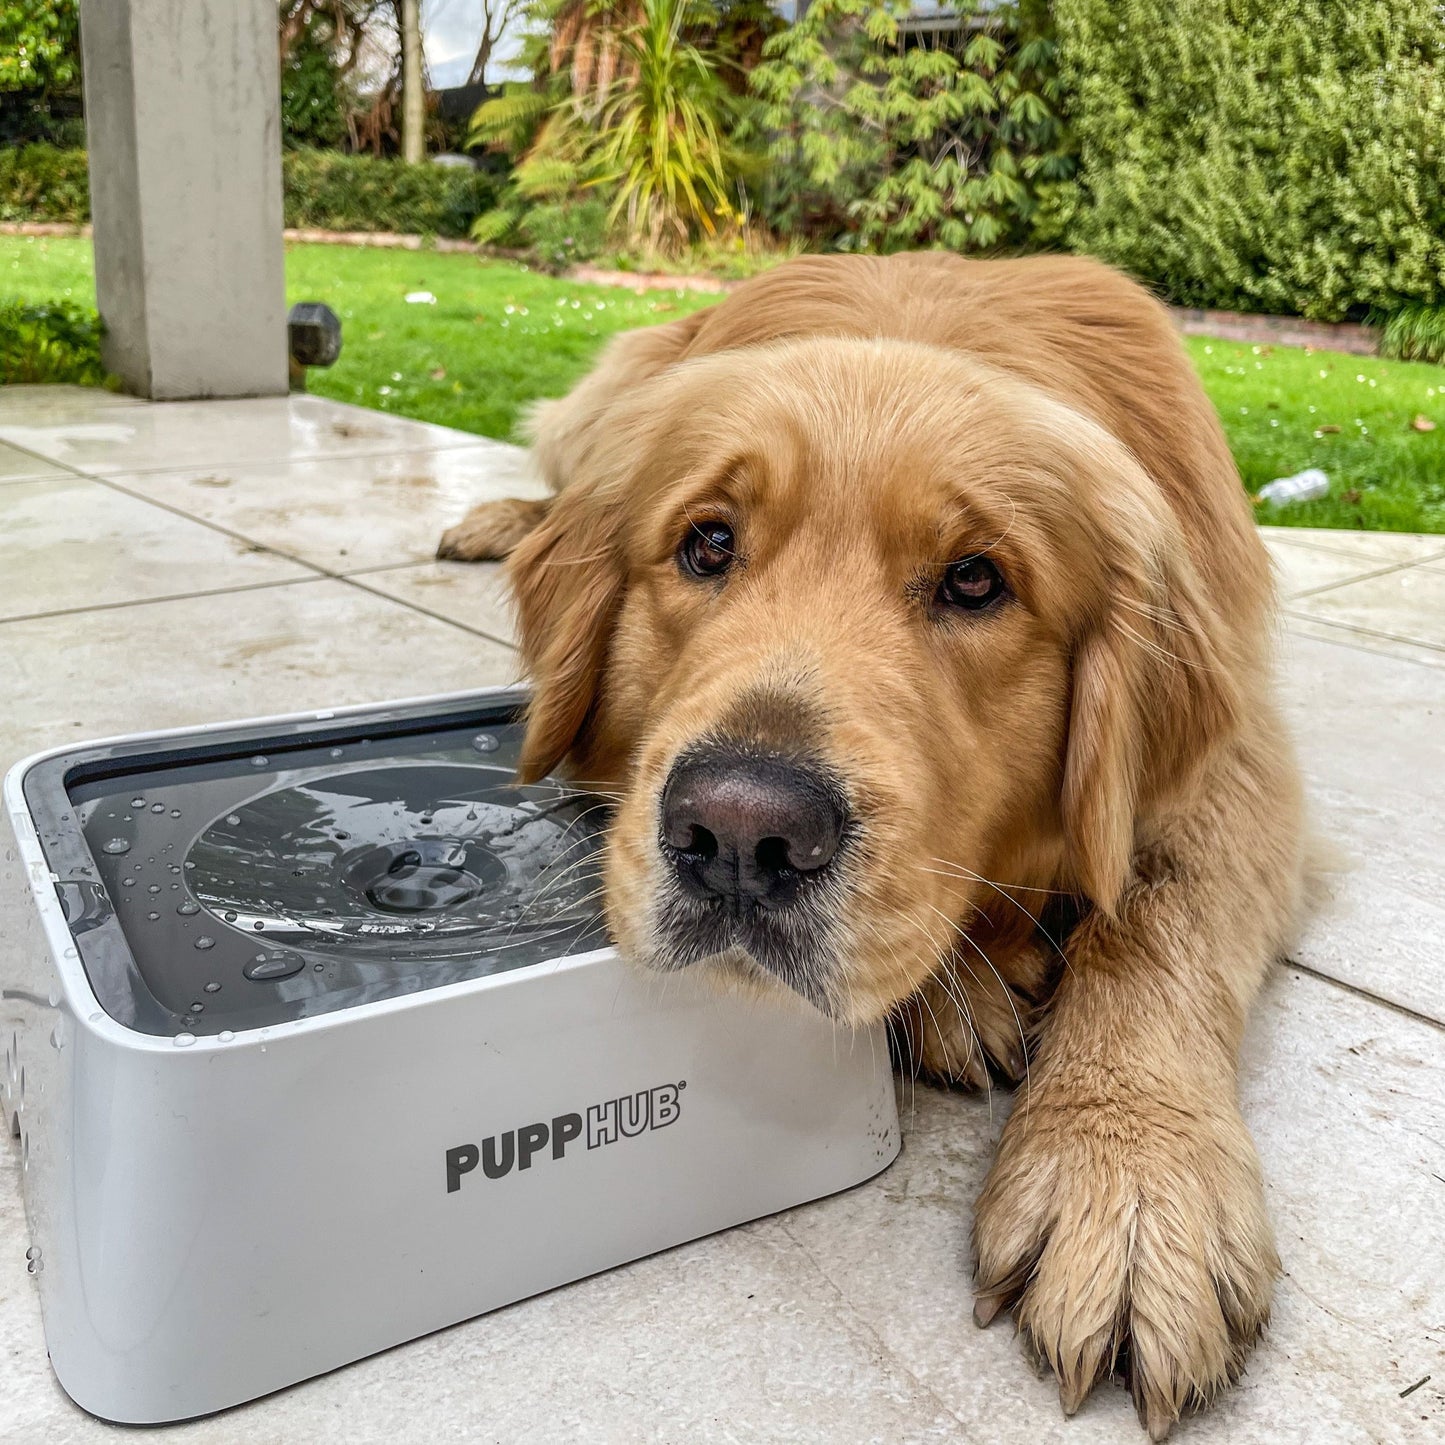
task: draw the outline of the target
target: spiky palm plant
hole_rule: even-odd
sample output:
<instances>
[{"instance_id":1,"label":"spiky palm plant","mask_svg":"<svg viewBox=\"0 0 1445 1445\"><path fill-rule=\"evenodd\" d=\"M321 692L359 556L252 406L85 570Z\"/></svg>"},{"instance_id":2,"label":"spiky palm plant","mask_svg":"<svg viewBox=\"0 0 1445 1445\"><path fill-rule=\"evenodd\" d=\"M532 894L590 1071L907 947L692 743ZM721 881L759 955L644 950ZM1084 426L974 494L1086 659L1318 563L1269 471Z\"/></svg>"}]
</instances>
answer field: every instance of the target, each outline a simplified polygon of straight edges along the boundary
<instances>
[{"instance_id":1,"label":"spiky palm plant","mask_svg":"<svg viewBox=\"0 0 1445 1445\"><path fill-rule=\"evenodd\" d=\"M471 140L520 155L508 192L497 208L477 220L473 237L489 244L512 239L531 205L572 201L585 190L607 199L611 223L626 231L629 242L655 250L682 246L701 232L711 236L733 213L730 191L747 158L728 139L728 125L738 101L721 80L722 56L691 38L715 17L714 7L691 0L568 0L550 8L551 34L538 83L512 87L477 111Z\"/></svg>"},{"instance_id":2,"label":"spiky palm plant","mask_svg":"<svg viewBox=\"0 0 1445 1445\"><path fill-rule=\"evenodd\" d=\"M739 161L726 139L724 129L731 98L719 78L719 59L682 37L689 6L686 0L641 0L641 19L623 34L623 54L636 78L614 85L601 113L598 152L599 182L616 188L611 211L615 220L624 217L633 240L645 238L652 249L685 244L699 231L715 235L717 220L731 217L730 183Z\"/></svg>"}]
</instances>

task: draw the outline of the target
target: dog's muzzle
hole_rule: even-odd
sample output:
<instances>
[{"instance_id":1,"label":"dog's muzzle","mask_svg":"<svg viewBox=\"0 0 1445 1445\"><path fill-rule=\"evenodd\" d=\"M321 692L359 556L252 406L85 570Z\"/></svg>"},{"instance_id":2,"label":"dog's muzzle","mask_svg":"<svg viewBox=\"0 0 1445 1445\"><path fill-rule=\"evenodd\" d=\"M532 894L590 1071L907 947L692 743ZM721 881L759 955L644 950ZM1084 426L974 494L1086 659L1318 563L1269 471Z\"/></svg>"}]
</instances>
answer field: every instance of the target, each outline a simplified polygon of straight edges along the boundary
<instances>
[{"instance_id":1,"label":"dog's muzzle","mask_svg":"<svg viewBox=\"0 0 1445 1445\"><path fill-rule=\"evenodd\" d=\"M843 790L817 765L725 742L696 747L677 760L662 791L658 846L672 881L671 896L662 913L664 953L674 967L740 948L765 970L825 1009L836 964L832 943L838 890L837 868L850 822Z\"/></svg>"}]
</instances>

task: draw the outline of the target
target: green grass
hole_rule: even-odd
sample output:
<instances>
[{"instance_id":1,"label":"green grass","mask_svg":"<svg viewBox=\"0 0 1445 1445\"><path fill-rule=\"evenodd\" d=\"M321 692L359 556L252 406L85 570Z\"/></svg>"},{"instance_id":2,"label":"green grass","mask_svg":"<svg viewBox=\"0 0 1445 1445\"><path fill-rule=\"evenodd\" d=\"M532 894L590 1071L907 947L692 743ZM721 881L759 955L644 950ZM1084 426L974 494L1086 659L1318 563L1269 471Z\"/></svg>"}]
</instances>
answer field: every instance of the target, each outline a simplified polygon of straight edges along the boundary
<instances>
[{"instance_id":1,"label":"green grass","mask_svg":"<svg viewBox=\"0 0 1445 1445\"><path fill-rule=\"evenodd\" d=\"M664 291L640 297L624 290L579 285L504 263L464 255L299 245L287 249L287 298L325 300L344 318L344 355L334 368L310 374L313 392L496 437L510 437L523 406L533 398L560 394L584 372L604 339L616 331L684 314L717 298ZM1432 365L1191 338L1185 344L1221 417L1248 489L1311 466L1322 467L1334 481L1329 498L1286 508L1260 507L1261 521L1324 527L1445 532L1445 370ZM93 301L90 243L82 240L0 237L0 299ZM407 291L435 293L436 305L405 303ZM1439 430L1420 432L1411 426L1418 415L1439 423Z\"/></svg>"},{"instance_id":2,"label":"green grass","mask_svg":"<svg viewBox=\"0 0 1445 1445\"><path fill-rule=\"evenodd\" d=\"M679 316L715 300L716 296L655 292L640 296L624 289L572 284L509 262L487 261L467 254L389 250L323 245L294 245L287 248L286 299L326 301L343 320L343 351L334 367L308 373L308 388L316 394L500 438L511 437L522 409L534 398L563 394L586 370L605 339L618 331ZM0 302L11 295L31 300L66 298L94 305L90 242L82 239L0 237ZM406 303L405 295L423 290L436 296L436 304Z\"/></svg>"}]
</instances>

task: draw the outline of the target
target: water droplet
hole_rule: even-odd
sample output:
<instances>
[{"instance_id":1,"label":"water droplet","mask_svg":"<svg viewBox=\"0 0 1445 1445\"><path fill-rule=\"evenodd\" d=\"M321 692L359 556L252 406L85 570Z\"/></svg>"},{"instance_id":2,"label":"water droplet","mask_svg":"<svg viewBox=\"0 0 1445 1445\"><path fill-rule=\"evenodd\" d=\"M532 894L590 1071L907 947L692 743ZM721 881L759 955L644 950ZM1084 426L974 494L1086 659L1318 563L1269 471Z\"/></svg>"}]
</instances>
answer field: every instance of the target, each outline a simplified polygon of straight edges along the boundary
<instances>
[{"instance_id":1,"label":"water droplet","mask_svg":"<svg viewBox=\"0 0 1445 1445\"><path fill-rule=\"evenodd\" d=\"M190 916L196 914L200 911L198 905L191 900L187 900L179 905L176 910L177 914L184 916Z\"/></svg>"},{"instance_id":2,"label":"water droplet","mask_svg":"<svg viewBox=\"0 0 1445 1445\"><path fill-rule=\"evenodd\" d=\"M480 733L472 739L471 744L474 750L482 754L488 754L496 751L500 746L499 741L495 736L489 733Z\"/></svg>"},{"instance_id":3,"label":"water droplet","mask_svg":"<svg viewBox=\"0 0 1445 1445\"><path fill-rule=\"evenodd\" d=\"M237 921L238 916L236 912L232 910L228 910L223 914L224 922L233 923Z\"/></svg>"},{"instance_id":4,"label":"water droplet","mask_svg":"<svg viewBox=\"0 0 1445 1445\"><path fill-rule=\"evenodd\" d=\"M222 986L219 982L211 981L204 986L204 991L208 993L214 993L220 991Z\"/></svg>"},{"instance_id":5,"label":"water droplet","mask_svg":"<svg viewBox=\"0 0 1445 1445\"><path fill-rule=\"evenodd\" d=\"M267 766L268 760L264 755L258 755L251 758L251 765L259 768Z\"/></svg>"},{"instance_id":6,"label":"water droplet","mask_svg":"<svg viewBox=\"0 0 1445 1445\"><path fill-rule=\"evenodd\" d=\"M121 880L122 886L125 887L133 887L136 880L132 877L126 877Z\"/></svg>"},{"instance_id":7,"label":"water droplet","mask_svg":"<svg viewBox=\"0 0 1445 1445\"><path fill-rule=\"evenodd\" d=\"M243 969L244 976L253 981L277 981L291 976L300 971L305 962L299 955L258 955L255 961Z\"/></svg>"},{"instance_id":8,"label":"water droplet","mask_svg":"<svg viewBox=\"0 0 1445 1445\"><path fill-rule=\"evenodd\" d=\"M152 805L151 806L150 811L154 814L162 814L166 811L164 803L157 803Z\"/></svg>"},{"instance_id":9,"label":"water droplet","mask_svg":"<svg viewBox=\"0 0 1445 1445\"><path fill-rule=\"evenodd\" d=\"M178 1048L182 1048L189 1047L195 1043L196 1039L195 1035L189 1032L181 1032L174 1036L173 1041L173 1045Z\"/></svg>"},{"instance_id":10,"label":"water droplet","mask_svg":"<svg viewBox=\"0 0 1445 1445\"><path fill-rule=\"evenodd\" d=\"M350 836L348 832L341 830L337 830L335 834L336 840L345 841L349 840Z\"/></svg>"},{"instance_id":11,"label":"water droplet","mask_svg":"<svg viewBox=\"0 0 1445 1445\"><path fill-rule=\"evenodd\" d=\"M252 925L254 930L259 932L264 930L265 925L263 920L256 920Z\"/></svg>"},{"instance_id":12,"label":"water droplet","mask_svg":"<svg viewBox=\"0 0 1445 1445\"><path fill-rule=\"evenodd\" d=\"M155 911L151 911L147 915L149 921L157 921L160 917L159 913Z\"/></svg>"},{"instance_id":13,"label":"water droplet","mask_svg":"<svg viewBox=\"0 0 1445 1445\"><path fill-rule=\"evenodd\" d=\"M63 1049L64 1045L64 1039L58 1024L53 1030L50 1037L50 1041L54 1048L58 1050Z\"/></svg>"},{"instance_id":14,"label":"water droplet","mask_svg":"<svg viewBox=\"0 0 1445 1445\"><path fill-rule=\"evenodd\" d=\"M423 825L430 825L433 821L433 814L429 812L423 812L419 818L419 822Z\"/></svg>"},{"instance_id":15,"label":"water droplet","mask_svg":"<svg viewBox=\"0 0 1445 1445\"><path fill-rule=\"evenodd\" d=\"M131 845L127 839L117 837L109 840L103 845L103 852L112 855L119 855L128 852Z\"/></svg>"},{"instance_id":16,"label":"water droplet","mask_svg":"<svg viewBox=\"0 0 1445 1445\"><path fill-rule=\"evenodd\" d=\"M200 935L194 942L194 948L201 950L211 949L214 946L215 940L207 935Z\"/></svg>"},{"instance_id":17,"label":"water droplet","mask_svg":"<svg viewBox=\"0 0 1445 1445\"><path fill-rule=\"evenodd\" d=\"M160 884L152 884L148 886L148 892L152 894L157 894L161 891Z\"/></svg>"},{"instance_id":18,"label":"water droplet","mask_svg":"<svg viewBox=\"0 0 1445 1445\"><path fill-rule=\"evenodd\" d=\"M134 808L139 809L146 806L146 800L142 797L136 797L131 800L131 806Z\"/></svg>"},{"instance_id":19,"label":"water droplet","mask_svg":"<svg viewBox=\"0 0 1445 1445\"><path fill-rule=\"evenodd\" d=\"M197 866L194 861L188 859L184 863L183 867L186 869L193 869Z\"/></svg>"},{"instance_id":20,"label":"water droplet","mask_svg":"<svg viewBox=\"0 0 1445 1445\"><path fill-rule=\"evenodd\" d=\"M226 821L229 826L239 826L241 822L239 815L233 813L227 816Z\"/></svg>"},{"instance_id":21,"label":"water droplet","mask_svg":"<svg viewBox=\"0 0 1445 1445\"><path fill-rule=\"evenodd\" d=\"M343 749L339 747L330 749L329 756L333 758L339 758L343 756Z\"/></svg>"},{"instance_id":22,"label":"water droplet","mask_svg":"<svg viewBox=\"0 0 1445 1445\"><path fill-rule=\"evenodd\" d=\"M168 866L168 871L173 874L178 874L182 871L179 865L172 864Z\"/></svg>"},{"instance_id":23,"label":"water droplet","mask_svg":"<svg viewBox=\"0 0 1445 1445\"><path fill-rule=\"evenodd\" d=\"M195 1000L190 1006L190 1012L193 1014L198 1014L204 1011L204 1003Z\"/></svg>"},{"instance_id":24,"label":"water droplet","mask_svg":"<svg viewBox=\"0 0 1445 1445\"><path fill-rule=\"evenodd\" d=\"M179 819L182 815L180 809L172 809L169 816L174 819Z\"/></svg>"},{"instance_id":25,"label":"water droplet","mask_svg":"<svg viewBox=\"0 0 1445 1445\"><path fill-rule=\"evenodd\" d=\"M312 966L315 972L320 972L324 971L324 964L318 962Z\"/></svg>"},{"instance_id":26,"label":"water droplet","mask_svg":"<svg viewBox=\"0 0 1445 1445\"><path fill-rule=\"evenodd\" d=\"M217 1035L218 1041L225 1043L233 1041L235 1036L233 1032L229 1030L223 1030Z\"/></svg>"}]
</instances>

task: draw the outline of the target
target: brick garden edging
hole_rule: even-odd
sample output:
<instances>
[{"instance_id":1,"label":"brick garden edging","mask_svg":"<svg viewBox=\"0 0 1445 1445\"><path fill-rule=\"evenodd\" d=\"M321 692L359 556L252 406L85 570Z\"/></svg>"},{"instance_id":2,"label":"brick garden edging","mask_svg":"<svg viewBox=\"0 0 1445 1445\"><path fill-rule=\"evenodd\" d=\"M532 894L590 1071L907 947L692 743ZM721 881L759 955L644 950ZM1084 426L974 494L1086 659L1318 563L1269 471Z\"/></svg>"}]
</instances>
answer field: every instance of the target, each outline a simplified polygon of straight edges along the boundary
<instances>
[{"instance_id":1,"label":"brick garden edging","mask_svg":"<svg viewBox=\"0 0 1445 1445\"><path fill-rule=\"evenodd\" d=\"M1353 323L1326 323L1297 318L1171 307L1182 333L1256 344L1268 344L1326 350L1358 355L1379 355L1380 328Z\"/></svg>"},{"instance_id":2,"label":"brick garden edging","mask_svg":"<svg viewBox=\"0 0 1445 1445\"><path fill-rule=\"evenodd\" d=\"M1325 323L1298 318L1170 307L1182 333L1247 343L1301 347L1360 355L1378 355L1380 329L1355 323ZM287 228L283 235L288 242L368 246L378 248L477 254L520 260L521 253L482 246L467 240L386 232L339 232L308 228ZM563 273L566 278L581 283L625 288L636 291L673 290L721 295L740 283L706 275L630 272L580 264ZM0 235L89 237L90 225L41 222L0 222Z\"/></svg>"}]
</instances>

